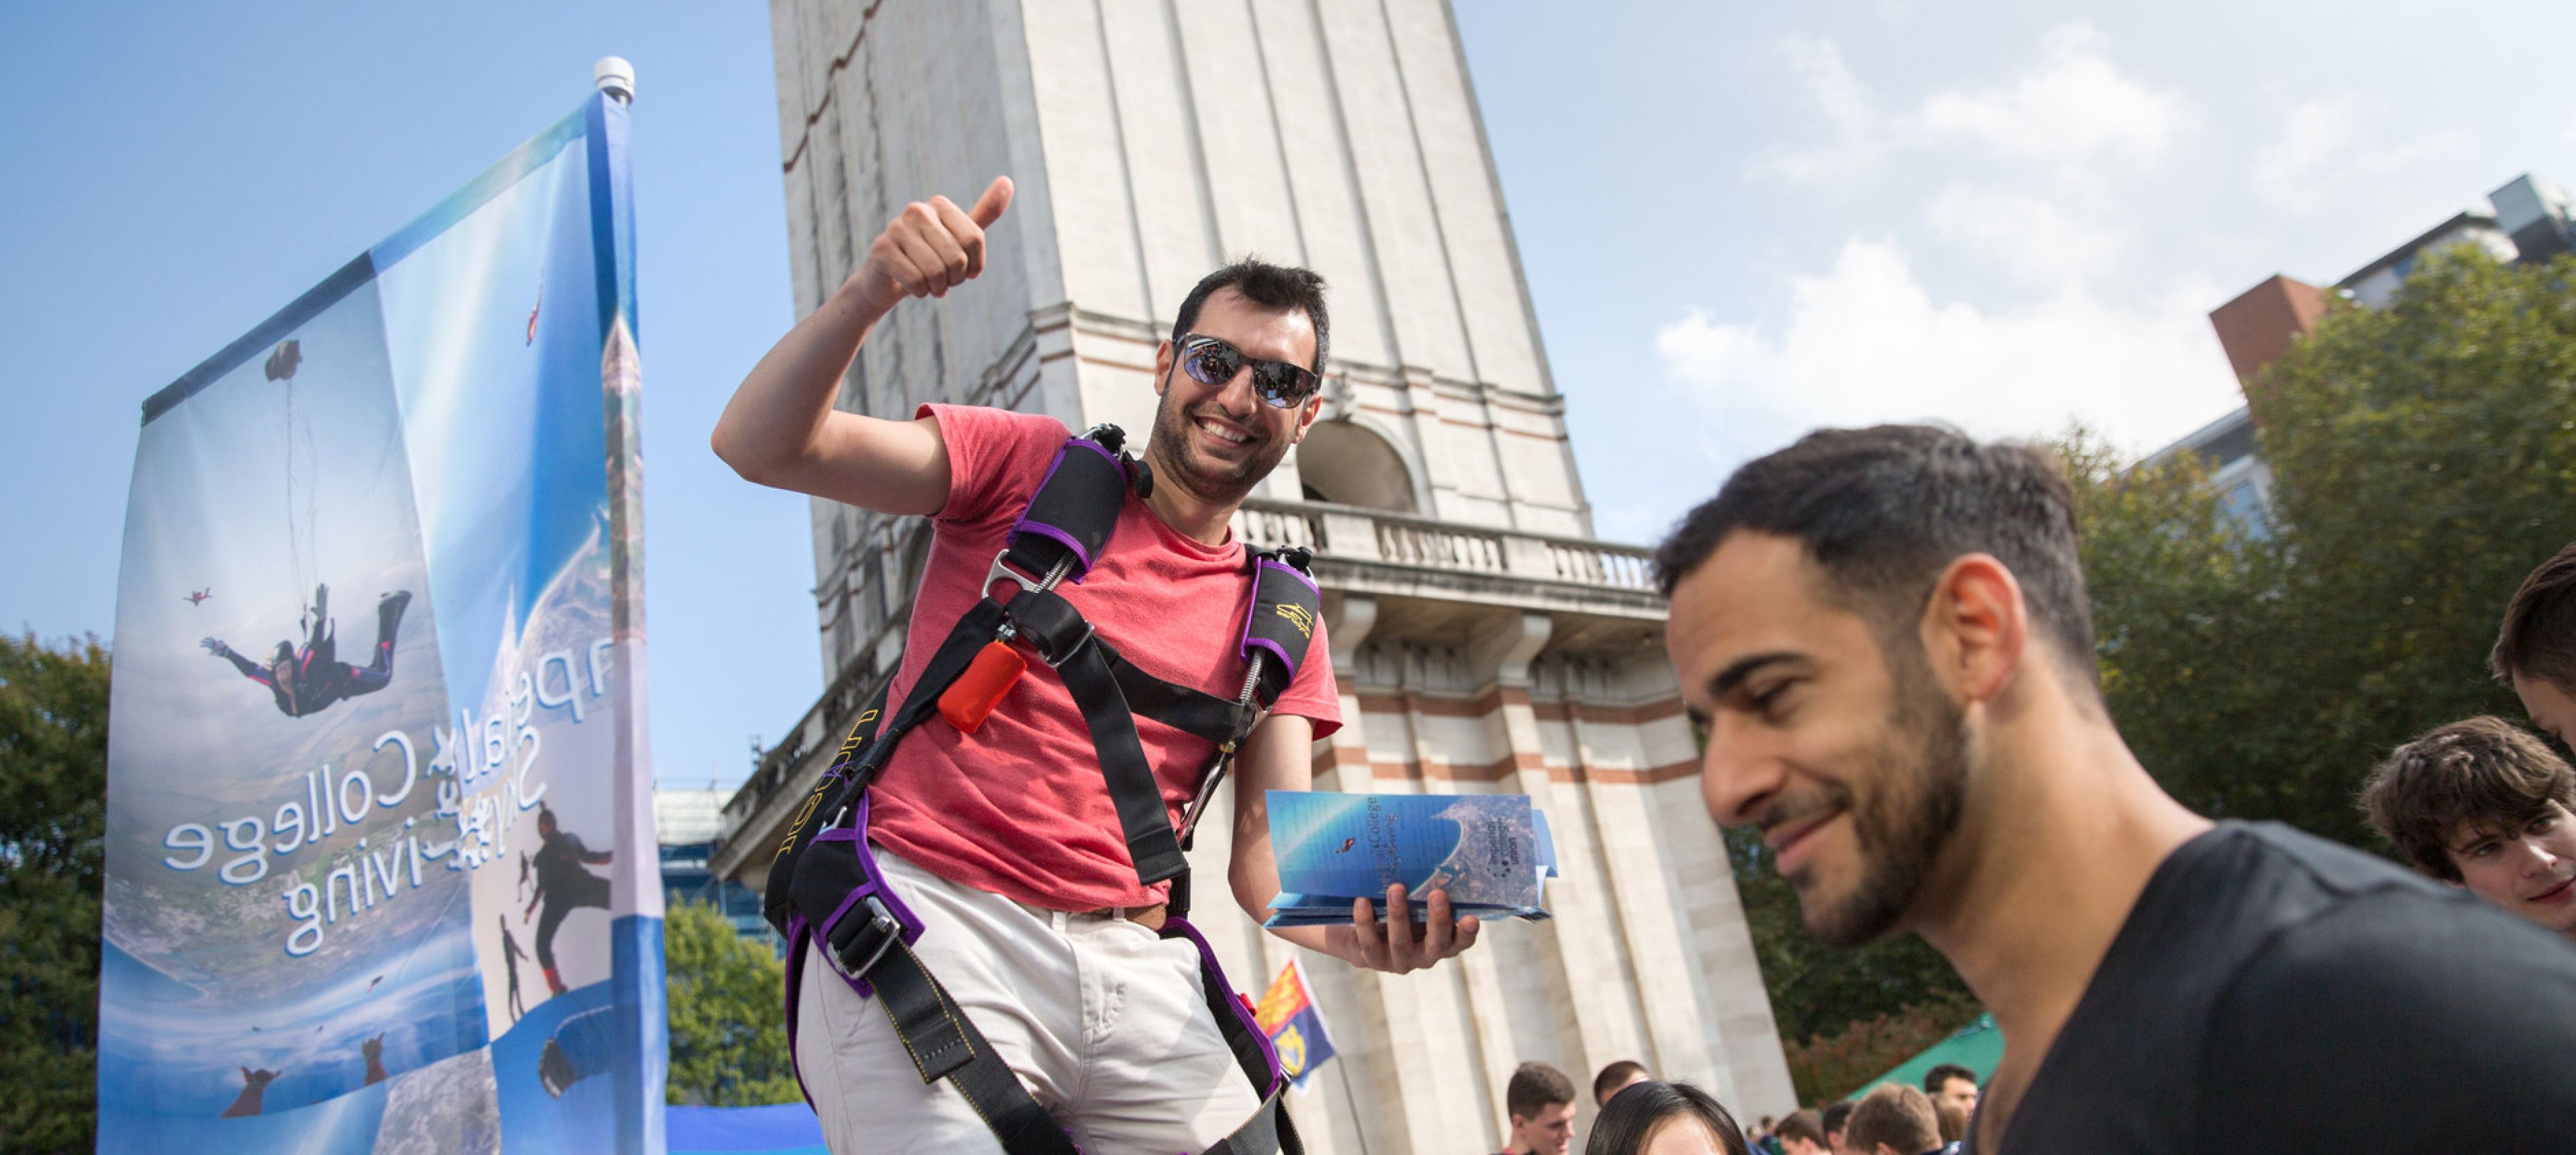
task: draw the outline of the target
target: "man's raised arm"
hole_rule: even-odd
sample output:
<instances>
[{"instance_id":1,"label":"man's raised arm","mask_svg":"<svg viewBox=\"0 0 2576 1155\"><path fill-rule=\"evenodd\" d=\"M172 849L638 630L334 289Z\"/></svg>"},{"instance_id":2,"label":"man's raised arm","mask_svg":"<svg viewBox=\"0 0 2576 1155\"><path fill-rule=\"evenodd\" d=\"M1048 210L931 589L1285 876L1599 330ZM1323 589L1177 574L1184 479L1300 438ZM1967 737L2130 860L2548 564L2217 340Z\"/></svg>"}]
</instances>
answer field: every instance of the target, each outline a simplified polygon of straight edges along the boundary
<instances>
[{"instance_id":1,"label":"man's raised arm","mask_svg":"<svg viewBox=\"0 0 2576 1155\"><path fill-rule=\"evenodd\" d=\"M834 406L839 384L872 327L904 297L937 297L981 273L986 262L984 229L1000 218L1014 193L1009 177L996 177L970 210L961 210L943 195L907 205L873 242L861 267L818 309L798 323L754 368L728 404L710 440L715 453L747 480L898 515L935 514L945 504L950 484L948 457L935 420L891 421L838 411Z\"/></svg>"}]
</instances>

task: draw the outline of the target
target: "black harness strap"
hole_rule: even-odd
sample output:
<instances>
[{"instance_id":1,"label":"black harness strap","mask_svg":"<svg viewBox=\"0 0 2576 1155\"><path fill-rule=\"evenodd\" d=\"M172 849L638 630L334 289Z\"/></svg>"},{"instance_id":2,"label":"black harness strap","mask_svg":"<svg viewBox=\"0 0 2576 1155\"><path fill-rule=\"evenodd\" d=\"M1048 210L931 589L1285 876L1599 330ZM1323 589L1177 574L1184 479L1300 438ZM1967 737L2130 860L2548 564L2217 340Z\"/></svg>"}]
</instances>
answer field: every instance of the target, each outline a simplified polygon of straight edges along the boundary
<instances>
[{"instance_id":1,"label":"black harness strap","mask_svg":"<svg viewBox=\"0 0 2576 1155\"><path fill-rule=\"evenodd\" d=\"M1089 730L1113 806L1121 821L1122 835L1141 883L1148 885L1181 875L1188 869L1152 767L1142 751L1132 712L1089 624L1061 595L1049 590L1022 591L1010 604L1011 616L1023 636L1060 675Z\"/></svg>"},{"instance_id":2,"label":"black harness strap","mask_svg":"<svg viewBox=\"0 0 2576 1155\"><path fill-rule=\"evenodd\" d=\"M946 1077L969 1102L1010 1155L1080 1155L1066 1130L1037 1102L940 984L924 970L908 944L899 943L867 974L881 1004L927 1085Z\"/></svg>"}]
</instances>

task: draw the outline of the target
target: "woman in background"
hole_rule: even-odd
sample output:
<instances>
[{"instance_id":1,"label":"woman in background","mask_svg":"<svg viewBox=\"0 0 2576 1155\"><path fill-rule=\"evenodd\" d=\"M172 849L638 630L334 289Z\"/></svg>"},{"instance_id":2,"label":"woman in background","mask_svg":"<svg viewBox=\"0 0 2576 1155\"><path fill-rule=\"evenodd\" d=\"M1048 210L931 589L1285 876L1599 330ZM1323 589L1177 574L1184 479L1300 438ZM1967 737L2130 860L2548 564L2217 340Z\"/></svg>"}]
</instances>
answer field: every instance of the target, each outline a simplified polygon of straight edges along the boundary
<instances>
[{"instance_id":1,"label":"woman in background","mask_svg":"<svg viewBox=\"0 0 2576 1155\"><path fill-rule=\"evenodd\" d=\"M1613 1096L1593 1124L1584 1155L1751 1155L1741 1129L1725 1108L1704 1091L1686 1082L1647 1081L1632 1084Z\"/></svg>"}]
</instances>

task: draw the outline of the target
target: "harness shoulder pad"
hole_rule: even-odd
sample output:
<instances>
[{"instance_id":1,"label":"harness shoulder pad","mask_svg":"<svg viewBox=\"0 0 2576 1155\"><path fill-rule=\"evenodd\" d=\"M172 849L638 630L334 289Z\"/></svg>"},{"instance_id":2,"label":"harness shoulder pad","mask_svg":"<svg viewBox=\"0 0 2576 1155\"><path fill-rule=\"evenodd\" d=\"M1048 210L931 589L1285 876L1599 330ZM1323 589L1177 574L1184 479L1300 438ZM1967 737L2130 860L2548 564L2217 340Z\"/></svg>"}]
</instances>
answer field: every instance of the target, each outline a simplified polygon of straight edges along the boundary
<instances>
[{"instance_id":1,"label":"harness shoulder pad","mask_svg":"<svg viewBox=\"0 0 2576 1155\"><path fill-rule=\"evenodd\" d=\"M1069 561L1065 577L1079 584L1110 540L1131 484L1131 460L1120 452L1125 436L1118 427L1104 424L1065 442L1011 533L1007 561L1030 577L1043 577L1060 561Z\"/></svg>"},{"instance_id":2,"label":"harness shoulder pad","mask_svg":"<svg viewBox=\"0 0 2576 1155\"><path fill-rule=\"evenodd\" d=\"M1264 706L1276 699L1293 681L1309 649L1321 609L1320 592L1306 568L1310 554L1305 549L1292 547L1277 551L1257 551L1254 556L1254 597L1246 618L1240 653L1248 663L1256 653L1267 652L1270 660L1264 661L1256 694Z\"/></svg>"}]
</instances>

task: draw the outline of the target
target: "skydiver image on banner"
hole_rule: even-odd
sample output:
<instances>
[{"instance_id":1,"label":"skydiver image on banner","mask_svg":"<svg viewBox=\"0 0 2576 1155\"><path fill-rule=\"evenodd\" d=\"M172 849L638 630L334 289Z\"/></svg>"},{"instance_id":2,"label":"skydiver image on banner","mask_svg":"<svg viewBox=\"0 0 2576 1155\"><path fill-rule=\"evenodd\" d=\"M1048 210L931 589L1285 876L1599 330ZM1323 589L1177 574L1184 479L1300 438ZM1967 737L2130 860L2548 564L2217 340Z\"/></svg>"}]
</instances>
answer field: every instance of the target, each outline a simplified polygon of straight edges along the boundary
<instances>
[{"instance_id":1,"label":"skydiver image on banner","mask_svg":"<svg viewBox=\"0 0 2576 1155\"><path fill-rule=\"evenodd\" d=\"M243 676L272 690L278 709L290 717L303 717L341 700L379 691L391 682L394 649L400 620L412 597L408 591L393 591L382 596L377 604L378 634L371 665L362 668L337 660L335 621L327 615L328 586L316 586L313 603L301 624L308 637L300 649L291 641L280 641L265 665L250 661L218 638L206 637L200 643L210 654L230 661Z\"/></svg>"},{"instance_id":2,"label":"skydiver image on banner","mask_svg":"<svg viewBox=\"0 0 2576 1155\"><path fill-rule=\"evenodd\" d=\"M99 1060L100 1150L229 1153L659 1151L662 1084L660 909L643 738L641 573L630 215L624 186L624 103L601 94L145 404L127 518L113 679ZM546 987L521 982L532 948Z\"/></svg>"}]
</instances>

